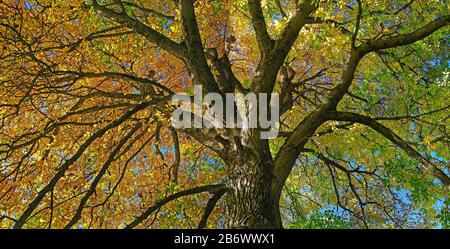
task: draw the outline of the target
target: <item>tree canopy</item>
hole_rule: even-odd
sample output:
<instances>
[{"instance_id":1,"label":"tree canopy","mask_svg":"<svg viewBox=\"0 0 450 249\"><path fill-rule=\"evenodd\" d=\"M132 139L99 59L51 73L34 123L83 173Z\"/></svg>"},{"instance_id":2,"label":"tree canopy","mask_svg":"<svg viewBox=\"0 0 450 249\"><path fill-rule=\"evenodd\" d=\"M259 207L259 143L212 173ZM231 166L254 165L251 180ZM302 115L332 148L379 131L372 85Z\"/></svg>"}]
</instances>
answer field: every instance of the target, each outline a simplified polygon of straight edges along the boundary
<instances>
[{"instance_id":1,"label":"tree canopy","mask_svg":"<svg viewBox=\"0 0 450 249\"><path fill-rule=\"evenodd\" d=\"M319 228L374 228L449 227L450 143L449 132L450 6L447 0L195 0L72 0L0 0L0 228L195 228L254 227ZM194 85L201 85L207 93L279 93L281 101L280 132L278 138L259 140L260 128L244 134L242 130L194 129L173 129L170 119L175 107L169 103L175 93L192 94Z\"/></svg>"}]
</instances>

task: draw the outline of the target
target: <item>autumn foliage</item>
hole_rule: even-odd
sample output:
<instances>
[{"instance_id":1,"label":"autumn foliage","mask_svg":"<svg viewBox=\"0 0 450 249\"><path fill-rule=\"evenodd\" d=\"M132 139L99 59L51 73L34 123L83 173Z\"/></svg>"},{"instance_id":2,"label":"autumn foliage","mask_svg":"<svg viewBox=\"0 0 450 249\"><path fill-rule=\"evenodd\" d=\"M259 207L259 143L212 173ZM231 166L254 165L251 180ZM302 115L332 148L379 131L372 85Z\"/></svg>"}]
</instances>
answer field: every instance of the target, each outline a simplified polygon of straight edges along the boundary
<instances>
[{"instance_id":1,"label":"autumn foliage","mask_svg":"<svg viewBox=\"0 0 450 249\"><path fill-rule=\"evenodd\" d=\"M73 0L0 0L0 228L220 228L224 227L363 228L450 227L449 119L450 17L448 1L408 0L337 1L329 0L247 0L128 0ZM169 103L174 92L192 94L194 85L202 85L207 92L279 93L282 101L279 138L260 140L258 130L173 129L169 123L174 107Z\"/></svg>"}]
</instances>

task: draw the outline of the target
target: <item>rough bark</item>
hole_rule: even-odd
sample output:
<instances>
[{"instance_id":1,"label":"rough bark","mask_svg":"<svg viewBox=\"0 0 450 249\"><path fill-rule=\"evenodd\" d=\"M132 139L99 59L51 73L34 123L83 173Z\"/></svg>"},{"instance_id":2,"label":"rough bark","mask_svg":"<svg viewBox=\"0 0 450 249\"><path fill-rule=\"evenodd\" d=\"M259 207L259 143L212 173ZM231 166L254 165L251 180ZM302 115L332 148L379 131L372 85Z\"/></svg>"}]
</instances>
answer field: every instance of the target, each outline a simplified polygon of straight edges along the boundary
<instances>
[{"instance_id":1,"label":"rough bark","mask_svg":"<svg viewBox=\"0 0 450 249\"><path fill-rule=\"evenodd\" d=\"M257 158L250 151L244 150L235 153L231 153L231 157L228 163L229 167L228 180L226 184L228 191L225 201L227 209L226 220L226 226L229 228L254 228L258 229L267 228L280 228L282 227L279 209L279 198L271 192L273 181L273 163L269 160L261 160Z\"/></svg>"}]
</instances>

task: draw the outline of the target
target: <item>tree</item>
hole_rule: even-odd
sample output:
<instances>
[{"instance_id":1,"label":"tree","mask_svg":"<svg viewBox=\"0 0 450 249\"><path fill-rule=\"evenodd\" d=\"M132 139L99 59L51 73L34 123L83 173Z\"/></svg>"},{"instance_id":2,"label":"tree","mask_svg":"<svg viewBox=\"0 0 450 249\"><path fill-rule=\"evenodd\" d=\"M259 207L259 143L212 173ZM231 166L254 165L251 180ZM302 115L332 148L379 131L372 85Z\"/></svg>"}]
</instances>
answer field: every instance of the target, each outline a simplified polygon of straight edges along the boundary
<instances>
[{"instance_id":1,"label":"tree","mask_svg":"<svg viewBox=\"0 0 450 249\"><path fill-rule=\"evenodd\" d=\"M450 15L447 1L401 0L347 1L320 0L274 1L209 0L109 1L105 0L47 1L1 0L0 127L0 227L28 228L121 227L193 227L268 228L297 227L399 227L436 226L449 223L441 219L448 204L449 168L448 76ZM169 120L175 108L170 101L174 93L192 93L193 86L202 86L206 93L279 93L281 101L280 136L272 139L261 139L262 128L242 129L172 128Z\"/></svg>"}]
</instances>

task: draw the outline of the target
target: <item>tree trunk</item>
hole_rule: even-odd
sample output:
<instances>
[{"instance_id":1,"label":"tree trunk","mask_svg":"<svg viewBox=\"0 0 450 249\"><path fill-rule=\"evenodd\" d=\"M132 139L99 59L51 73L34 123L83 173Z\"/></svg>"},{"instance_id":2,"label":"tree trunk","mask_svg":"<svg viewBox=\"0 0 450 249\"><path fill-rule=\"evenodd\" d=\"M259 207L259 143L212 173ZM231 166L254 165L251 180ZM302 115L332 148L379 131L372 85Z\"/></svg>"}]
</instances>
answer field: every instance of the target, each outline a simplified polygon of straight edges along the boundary
<instances>
[{"instance_id":1,"label":"tree trunk","mask_svg":"<svg viewBox=\"0 0 450 249\"><path fill-rule=\"evenodd\" d=\"M272 194L273 173L272 175L273 163L269 160L262 160L248 151L239 151L241 152L232 153L228 159L228 179L227 183L228 193L225 200L227 209L226 218L226 226L229 228L281 228L282 226L279 208L279 195Z\"/></svg>"}]
</instances>

